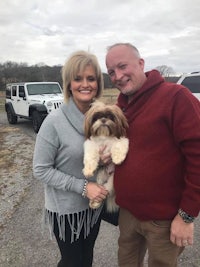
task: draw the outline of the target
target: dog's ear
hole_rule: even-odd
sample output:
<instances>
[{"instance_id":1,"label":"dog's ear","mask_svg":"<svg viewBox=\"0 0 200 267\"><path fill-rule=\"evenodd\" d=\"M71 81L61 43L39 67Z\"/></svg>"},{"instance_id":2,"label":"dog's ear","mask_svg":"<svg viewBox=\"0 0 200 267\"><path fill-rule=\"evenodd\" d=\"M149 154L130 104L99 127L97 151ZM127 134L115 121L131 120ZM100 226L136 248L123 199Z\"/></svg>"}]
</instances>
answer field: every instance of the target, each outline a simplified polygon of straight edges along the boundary
<instances>
[{"instance_id":1,"label":"dog's ear","mask_svg":"<svg viewBox=\"0 0 200 267\"><path fill-rule=\"evenodd\" d=\"M115 116L118 128L117 131L118 138L124 136L126 136L126 131L128 128L128 123L126 118L122 111L118 106L114 105L113 108L113 109Z\"/></svg>"},{"instance_id":2,"label":"dog's ear","mask_svg":"<svg viewBox=\"0 0 200 267\"><path fill-rule=\"evenodd\" d=\"M102 102L97 100L95 101L91 104L91 105L90 109L86 112L85 117L84 126L84 130L86 139L91 137L92 133L91 132L92 121L94 113L98 111L96 110L100 110L105 107L105 104Z\"/></svg>"},{"instance_id":3,"label":"dog's ear","mask_svg":"<svg viewBox=\"0 0 200 267\"><path fill-rule=\"evenodd\" d=\"M91 108L86 112L85 116L84 125L84 131L86 139L90 138L91 134L91 129L90 131L91 127L91 119L92 121L91 114Z\"/></svg>"}]
</instances>

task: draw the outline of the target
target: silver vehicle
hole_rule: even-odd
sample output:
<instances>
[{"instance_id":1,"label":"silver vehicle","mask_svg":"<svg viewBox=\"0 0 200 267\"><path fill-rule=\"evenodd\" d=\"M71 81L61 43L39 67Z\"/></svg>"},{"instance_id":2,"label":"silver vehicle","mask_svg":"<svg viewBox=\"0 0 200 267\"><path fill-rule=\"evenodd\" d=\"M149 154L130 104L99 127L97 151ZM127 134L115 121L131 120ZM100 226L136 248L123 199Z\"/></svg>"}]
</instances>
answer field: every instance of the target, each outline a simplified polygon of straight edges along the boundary
<instances>
[{"instance_id":1,"label":"silver vehicle","mask_svg":"<svg viewBox=\"0 0 200 267\"><path fill-rule=\"evenodd\" d=\"M189 74L185 74L181 76L177 83L180 84L181 84L188 88L193 94L195 96L200 100L200 72L196 72Z\"/></svg>"},{"instance_id":2,"label":"silver vehicle","mask_svg":"<svg viewBox=\"0 0 200 267\"><path fill-rule=\"evenodd\" d=\"M59 83L55 82L26 82L22 83L12 83L6 85L6 98L5 109L7 113L7 117L10 124L17 124L18 117L27 119L32 120L33 124L33 128L36 133L38 132L41 125L45 117L51 112L56 109L58 109L63 102L63 93Z\"/></svg>"}]
</instances>

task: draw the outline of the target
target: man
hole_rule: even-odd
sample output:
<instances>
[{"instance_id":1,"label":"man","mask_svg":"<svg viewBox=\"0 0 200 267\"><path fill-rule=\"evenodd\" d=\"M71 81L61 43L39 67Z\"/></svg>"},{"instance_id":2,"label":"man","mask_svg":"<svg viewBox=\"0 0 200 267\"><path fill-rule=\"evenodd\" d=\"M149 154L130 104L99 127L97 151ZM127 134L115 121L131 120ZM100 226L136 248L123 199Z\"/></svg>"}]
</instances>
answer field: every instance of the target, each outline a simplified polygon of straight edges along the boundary
<instances>
[{"instance_id":1,"label":"man","mask_svg":"<svg viewBox=\"0 0 200 267\"><path fill-rule=\"evenodd\" d=\"M148 267L177 267L177 259L185 246L193 244L194 220L199 214L200 202L200 102L192 95L188 89L180 85L165 82L158 71L154 70L144 73L144 61L141 57L137 48L128 43L120 43L109 47L106 57L107 70L112 82L120 91L118 99L118 104L128 119L129 127L127 134L130 141L128 156L122 165L116 166L114 183L116 192L116 202L120 206L119 227L120 231L118 259L120 267L133 267L143 266L143 260L148 248Z\"/></svg>"}]
</instances>

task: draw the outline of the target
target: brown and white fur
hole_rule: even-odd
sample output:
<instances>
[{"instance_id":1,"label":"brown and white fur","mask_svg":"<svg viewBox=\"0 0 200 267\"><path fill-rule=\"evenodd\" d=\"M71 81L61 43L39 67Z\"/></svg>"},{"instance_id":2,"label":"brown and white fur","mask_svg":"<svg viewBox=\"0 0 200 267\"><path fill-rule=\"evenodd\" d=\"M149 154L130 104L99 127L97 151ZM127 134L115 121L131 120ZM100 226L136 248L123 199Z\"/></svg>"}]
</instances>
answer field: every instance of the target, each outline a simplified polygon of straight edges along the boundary
<instances>
[{"instance_id":1,"label":"brown and white fur","mask_svg":"<svg viewBox=\"0 0 200 267\"><path fill-rule=\"evenodd\" d=\"M115 105L106 105L101 102L97 101L92 104L92 106L86 114L85 119L85 132L86 140L84 143L84 164L83 173L87 179L92 176L97 169L97 183L101 184L107 189L109 193L106 202L106 207L109 212L113 212L119 208L115 202L115 196L113 184L114 168L114 164L121 164L125 160L128 150L129 142L126 136L126 131L128 127L127 121L123 113L119 107ZM106 166L99 166L99 162L100 158L99 151L101 147L105 147L104 153L110 153L111 155L112 162ZM90 207L94 209L98 208L102 203L100 202L90 201Z\"/></svg>"}]
</instances>

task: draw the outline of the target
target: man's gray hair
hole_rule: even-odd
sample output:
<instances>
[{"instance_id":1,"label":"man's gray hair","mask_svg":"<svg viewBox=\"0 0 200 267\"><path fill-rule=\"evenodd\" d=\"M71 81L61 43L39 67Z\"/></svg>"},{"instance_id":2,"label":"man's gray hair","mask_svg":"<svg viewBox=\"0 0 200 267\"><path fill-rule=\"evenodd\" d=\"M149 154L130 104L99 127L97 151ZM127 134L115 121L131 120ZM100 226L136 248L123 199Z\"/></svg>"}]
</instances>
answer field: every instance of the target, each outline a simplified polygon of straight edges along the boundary
<instances>
[{"instance_id":1,"label":"man's gray hair","mask_svg":"<svg viewBox=\"0 0 200 267\"><path fill-rule=\"evenodd\" d=\"M138 55L139 59L141 57L140 54L139 50L133 45L130 43L116 43L112 45L107 47L107 52L108 52L113 48L119 46L125 46L130 48L134 50L134 52Z\"/></svg>"}]
</instances>

